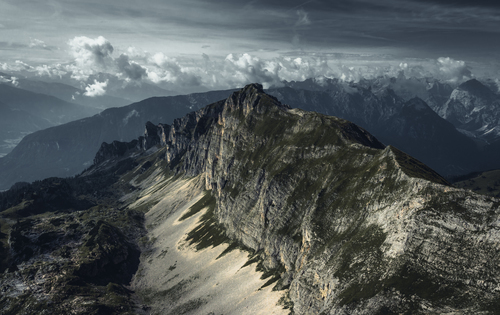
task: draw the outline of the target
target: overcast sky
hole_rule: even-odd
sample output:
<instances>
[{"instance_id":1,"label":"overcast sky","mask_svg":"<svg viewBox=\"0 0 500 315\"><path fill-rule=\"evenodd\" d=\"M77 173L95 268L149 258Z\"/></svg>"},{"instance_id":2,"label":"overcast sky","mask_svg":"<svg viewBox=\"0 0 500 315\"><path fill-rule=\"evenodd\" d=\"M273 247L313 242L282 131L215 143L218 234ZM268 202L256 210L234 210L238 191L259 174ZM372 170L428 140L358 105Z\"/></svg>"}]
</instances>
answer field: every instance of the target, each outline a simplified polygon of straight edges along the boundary
<instances>
[{"instance_id":1,"label":"overcast sky","mask_svg":"<svg viewBox=\"0 0 500 315\"><path fill-rule=\"evenodd\" d=\"M321 75L342 77L348 79L404 70L407 75L433 75L456 81L472 76L487 76L497 80L500 65L500 1L387 0L285 1L185 0L181 1L157 0L132 1L128 0L50 0L46 1L22 0L0 0L0 71L14 74L18 71L46 76L67 76L103 93L107 84L104 77L96 77L96 73L108 73L128 82L154 82L173 89L183 87L186 91L204 89L233 87L257 80L269 85L280 80L298 80Z\"/></svg>"}]
</instances>

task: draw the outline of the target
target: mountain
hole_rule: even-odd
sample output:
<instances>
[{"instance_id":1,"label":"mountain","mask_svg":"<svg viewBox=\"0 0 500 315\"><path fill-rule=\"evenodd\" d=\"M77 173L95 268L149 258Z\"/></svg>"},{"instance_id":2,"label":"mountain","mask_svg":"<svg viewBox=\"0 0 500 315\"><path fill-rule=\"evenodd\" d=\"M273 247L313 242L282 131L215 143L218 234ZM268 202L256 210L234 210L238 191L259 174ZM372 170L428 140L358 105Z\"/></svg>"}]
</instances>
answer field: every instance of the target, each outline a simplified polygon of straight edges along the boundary
<instances>
[{"instance_id":1,"label":"mountain","mask_svg":"<svg viewBox=\"0 0 500 315\"><path fill-rule=\"evenodd\" d=\"M119 107L130 104L132 101L122 98L105 95L89 97L84 95L85 91L66 84L55 82L48 82L26 79L18 79L18 87L32 92L50 95L71 103L75 103L102 110L113 107Z\"/></svg>"},{"instance_id":2,"label":"mountain","mask_svg":"<svg viewBox=\"0 0 500 315\"><path fill-rule=\"evenodd\" d=\"M21 110L13 109L9 106L1 102L0 103L0 157L4 156L12 150L21 140L25 135L35 131L47 128L51 126L51 123L46 120Z\"/></svg>"},{"instance_id":3,"label":"mountain","mask_svg":"<svg viewBox=\"0 0 500 315\"><path fill-rule=\"evenodd\" d=\"M86 96L86 89L83 89L82 83L78 83L79 88L68 84L62 79L54 81L44 81L26 77L18 78L8 74L0 72L0 81L10 86L14 86L18 88L36 93L44 94L53 96L70 103L78 104L102 110L113 107L119 107L148 98L158 96L166 96L173 95L173 93L154 85L146 83L138 83L121 81L111 76L107 76L103 74L95 75L88 78L87 85L92 84L96 81L101 82L107 82L106 91L105 95L100 95Z\"/></svg>"},{"instance_id":4,"label":"mountain","mask_svg":"<svg viewBox=\"0 0 500 315\"><path fill-rule=\"evenodd\" d=\"M484 172L473 173L456 178L452 185L465 189L468 189L481 194L497 197L500 197L500 170L492 170Z\"/></svg>"},{"instance_id":5,"label":"mountain","mask_svg":"<svg viewBox=\"0 0 500 315\"><path fill-rule=\"evenodd\" d=\"M229 97L176 120L170 125L148 126L145 136L132 142L103 144L96 156L96 163L80 176L67 179L49 179L31 184L19 184L0 195L2 231L3 252L8 254L1 277L0 307L4 313L26 314L45 311L80 314L154 313L169 314L388 314L471 313L494 314L498 311L500 273L497 267L500 207L499 200L452 187L432 169L393 147L383 145L365 130L346 120L291 108L264 93L261 85L249 85Z\"/></svg>"},{"instance_id":6,"label":"mountain","mask_svg":"<svg viewBox=\"0 0 500 315\"><path fill-rule=\"evenodd\" d=\"M393 145L419 159L445 176L461 174L466 174L479 168L484 154L480 152L473 141L461 133L450 123L436 114L425 102L418 98L414 98L406 101L398 95L391 89L381 88L375 93L370 89L364 87L367 83L361 85L353 84L339 84L327 91L317 91L293 89L288 87L269 90L269 93L277 97L281 102L306 110L335 116L349 120L368 130L384 143L388 145Z\"/></svg>"},{"instance_id":7,"label":"mountain","mask_svg":"<svg viewBox=\"0 0 500 315\"><path fill-rule=\"evenodd\" d=\"M0 84L0 105L2 113L0 117L0 155L2 156L10 152L15 145L26 135L33 132L81 118L97 113L98 110L80 105L67 102L52 96L44 94L30 92L30 91L14 87L10 84Z\"/></svg>"},{"instance_id":8,"label":"mountain","mask_svg":"<svg viewBox=\"0 0 500 315\"><path fill-rule=\"evenodd\" d=\"M459 130L463 130L464 133L488 143L500 139L500 127L499 123L500 115L500 96L496 94L489 88L477 80L473 79L463 83L453 90L448 101L440 107L436 108L437 113L442 117L454 124Z\"/></svg>"},{"instance_id":9,"label":"mountain","mask_svg":"<svg viewBox=\"0 0 500 315\"><path fill-rule=\"evenodd\" d=\"M0 82L2 81L7 85L12 86L35 93L53 96L64 101L71 103L87 106L92 108L96 108L101 110L112 107L118 107L130 104L132 101L124 98L105 95L100 95L91 97L84 95L86 91L64 83L58 82L48 82L29 78L18 78L5 73L0 72Z\"/></svg>"},{"instance_id":10,"label":"mountain","mask_svg":"<svg viewBox=\"0 0 500 315\"><path fill-rule=\"evenodd\" d=\"M169 97L159 97L147 99L143 101L119 108L110 108L96 115L39 131L28 135L8 154L0 160L0 189L7 189L18 181L32 181L54 176L72 176L79 173L91 165L95 154L102 142L110 142L114 140L127 141L134 139L142 132L147 121L162 122L168 123L192 110L200 108L205 105L227 97L232 91L215 91L206 93Z\"/></svg>"},{"instance_id":11,"label":"mountain","mask_svg":"<svg viewBox=\"0 0 500 315\"><path fill-rule=\"evenodd\" d=\"M406 152L410 152L417 158L435 169L444 176L462 175L479 169L487 157L490 161L493 168L497 163L494 150L487 154L480 152L472 141L459 132L445 120L431 113L428 107L423 111L414 110L410 112L404 105L405 101L392 90L380 88L374 93L371 88L366 88L359 84L350 84L336 80L325 80L322 86L310 80L302 82L287 82L296 88L288 87L269 89L268 92L290 106L334 116L349 120L368 130L386 144L393 145ZM114 140L128 141L136 137L147 121L168 123L192 110L226 97L230 92L218 93L209 92L168 98L153 98L119 109L110 109L97 116L34 134L22 141L13 153L0 160L0 171L4 175L0 182L0 189L6 189L18 181L30 181L51 176L70 176L78 173L91 164L93 153L103 141L110 142ZM177 106L172 112L169 106L171 102ZM298 87L311 88L317 86L314 90L298 89ZM412 128L404 128L405 123Z\"/></svg>"},{"instance_id":12,"label":"mountain","mask_svg":"<svg viewBox=\"0 0 500 315\"><path fill-rule=\"evenodd\" d=\"M0 101L8 105L13 109L21 110L46 120L55 125L68 122L80 118L93 114L97 111L91 108L66 102L55 97L39 93L35 93L5 84L0 84Z\"/></svg>"},{"instance_id":13,"label":"mountain","mask_svg":"<svg viewBox=\"0 0 500 315\"><path fill-rule=\"evenodd\" d=\"M453 125L440 117L422 100L418 98L413 98L403 104L399 111L388 120L376 134L378 138L385 143L390 144L421 160L434 169L439 170L440 174L448 175L455 174L464 174L476 169L479 167L479 160L482 155L473 140L457 131Z\"/></svg>"},{"instance_id":14,"label":"mountain","mask_svg":"<svg viewBox=\"0 0 500 315\"><path fill-rule=\"evenodd\" d=\"M453 88L449 85L436 80L429 84L427 89L428 93L428 96L424 98L427 104L436 112L439 110L439 107L446 103L453 92Z\"/></svg>"},{"instance_id":15,"label":"mountain","mask_svg":"<svg viewBox=\"0 0 500 315\"><path fill-rule=\"evenodd\" d=\"M181 93L174 93L171 91L164 89L157 85L148 83L142 81L126 80L120 79L115 76L104 73L100 73L95 75L92 75L86 80L87 84L92 84L95 82L107 82L106 89L106 95L112 97L126 99L133 103L150 97L167 96L172 96Z\"/></svg>"}]
</instances>

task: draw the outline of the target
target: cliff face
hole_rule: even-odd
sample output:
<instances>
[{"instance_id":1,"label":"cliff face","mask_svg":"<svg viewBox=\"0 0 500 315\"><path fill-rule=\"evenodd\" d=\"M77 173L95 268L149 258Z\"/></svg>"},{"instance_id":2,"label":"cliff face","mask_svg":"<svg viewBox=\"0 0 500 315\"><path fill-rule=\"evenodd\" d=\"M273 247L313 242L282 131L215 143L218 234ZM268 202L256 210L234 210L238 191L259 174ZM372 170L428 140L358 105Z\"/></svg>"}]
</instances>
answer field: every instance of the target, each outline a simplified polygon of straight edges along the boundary
<instances>
[{"instance_id":1,"label":"cliff face","mask_svg":"<svg viewBox=\"0 0 500 315\"><path fill-rule=\"evenodd\" d=\"M282 270L278 288L289 288L288 294L297 314L337 313L414 312L478 311L494 309L498 294L496 290L500 274L492 264L498 257L497 247L499 210L497 201L448 186L445 180L424 165L394 148L384 146L364 130L347 121L314 113L290 109L264 93L259 85L250 85L226 99L173 122L165 146L165 158L171 170L178 174L204 177L205 186L216 199L215 219L224 229L227 236L260 253L265 268Z\"/></svg>"}]
</instances>

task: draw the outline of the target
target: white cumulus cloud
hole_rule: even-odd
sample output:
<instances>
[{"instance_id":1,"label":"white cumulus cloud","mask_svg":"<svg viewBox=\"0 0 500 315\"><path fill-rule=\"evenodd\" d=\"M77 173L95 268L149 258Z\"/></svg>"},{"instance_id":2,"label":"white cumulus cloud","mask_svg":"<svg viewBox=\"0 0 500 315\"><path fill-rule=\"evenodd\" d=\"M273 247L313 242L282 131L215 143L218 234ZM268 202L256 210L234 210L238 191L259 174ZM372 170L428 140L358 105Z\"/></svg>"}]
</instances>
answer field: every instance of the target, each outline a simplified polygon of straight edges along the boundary
<instances>
[{"instance_id":1,"label":"white cumulus cloud","mask_svg":"<svg viewBox=\"0 0 500 315\"><path fill-rule=\"evenodd\" d=\"M266 87L280 81L278 76L279 64L275 62L267 62L259 58L246 53L239 55L229 54L225 59L225 63L224 76L235 84L240 86L251 82L258 82L262 84Z\"/></svg>"},{"instance_id":2,"label":"white cumulus cloud","mask_svg":"<svg viewBox=\"0 0 500 315\"><path fill-rule=\"evenodd\" d=\"M93 70L102 70L107 68L112 61L111 53L113 53L114 49L110 42L102 36L100 36L94 39L83 36L72 38L68 43L74 58L75 63L78 69L80 69L83 74L87 74Z\"/></svg>"},{"instance_id":3,"label":"white cumulus cloud","mask_svg":"<svg viewBox=\"0 0 500 315\"><path fill-rule=\"evenodd\" d=\"M147 74L150 80L155 83L168 83L174 86L187 87L195 87L200 86L200 74L201 70L200 66L192 66L190 67L181 65L175 58L171 58L160 52L155 54L148 59L151 66Z\"/></svg>"},{"instance_id":4,"label":"white cumulus cloud","mask_svg":"<svg viewBox=\"0 0 500 315\"><path fill-rule=\"evenodd\" d=\"M108 84L108 80L107 80L103 82L99 82L96 80L94 80L94 84L89 84L86 88L85 87L86 91L84 94L85 96L92 97L101 96L105 94L106 92L106 88Z\"/></svg>"},{"instance_id":5,"label":"white cumulus cloud","mask_svg":"<svg viewBox=\"0 0 500 315\"><path fill-rule=\"evenodd\" d=\"M437 59L437 60L441 74L443 75L443 79L447 80L454 83L469 79L472 77L471 71L464 61L457 60L447 57L441 57Z\"/></svg>"}]
</instances>

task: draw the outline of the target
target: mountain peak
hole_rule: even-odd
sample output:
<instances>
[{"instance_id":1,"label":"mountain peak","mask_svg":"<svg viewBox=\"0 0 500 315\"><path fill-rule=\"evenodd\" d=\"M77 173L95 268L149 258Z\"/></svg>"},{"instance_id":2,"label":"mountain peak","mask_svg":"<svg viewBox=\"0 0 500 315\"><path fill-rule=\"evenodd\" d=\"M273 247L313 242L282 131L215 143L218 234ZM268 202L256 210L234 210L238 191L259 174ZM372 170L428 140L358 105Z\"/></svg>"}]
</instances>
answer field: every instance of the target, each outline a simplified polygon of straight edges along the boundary
<instances>
[{"instance_id":1,"label":"mountain peak","mask_svg":"<svg viewBox=\"0 0 500 315\"><path fill-rule=\"evenodd\" d=\"M273 109L289 110L291 106L281 104L276 97L270 95L265 93L262 84L254 83L246 86L240 90L233 93L226 101L224 106L230 111L238 111L246 117L253 110L261 114Z\"/></svg>"},{"instance_id":2,"label":"mountain peak","mask_svg":"<svg viewBox=\"0 0 500 315\"><path fill-rule=\"evenodd\" d=\"M411 108L418 111L430 110L432 111L428 105L422 99L418 97L414 97L403 104L404 107L407 108Z\"/></svg>"},{"instance_id":3,"label":"mountain peak","mask_svg":"<svg viewBox=\"0 0 500 315\"><path fill-rule=\"evenodd\" d=\"M476 79L471 79L459 85L458 88L459 89L481 97L487 98L491 98L495 95L494 94L489 88Z\"/></svg>"}]
</instances>

